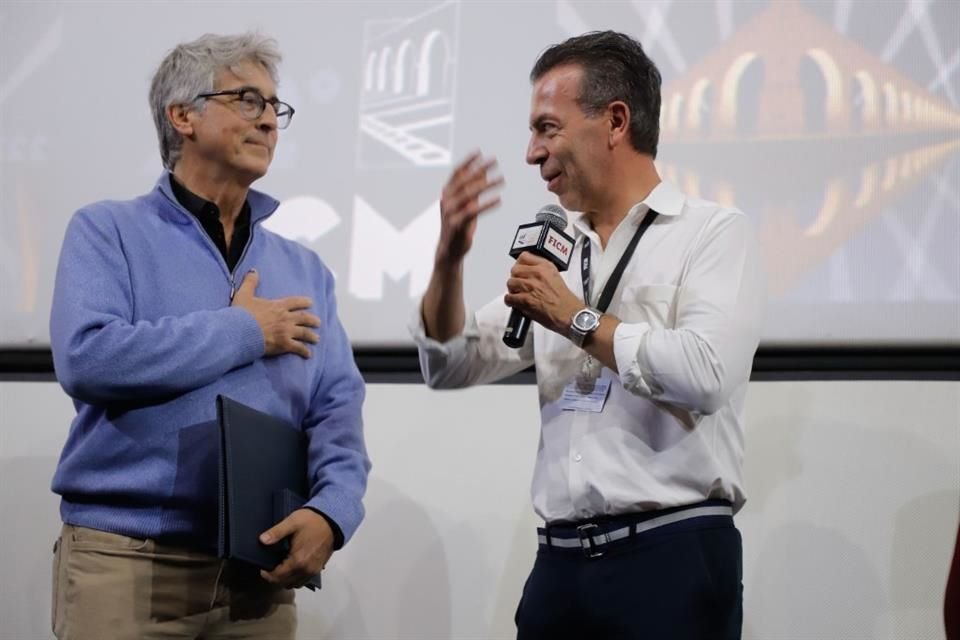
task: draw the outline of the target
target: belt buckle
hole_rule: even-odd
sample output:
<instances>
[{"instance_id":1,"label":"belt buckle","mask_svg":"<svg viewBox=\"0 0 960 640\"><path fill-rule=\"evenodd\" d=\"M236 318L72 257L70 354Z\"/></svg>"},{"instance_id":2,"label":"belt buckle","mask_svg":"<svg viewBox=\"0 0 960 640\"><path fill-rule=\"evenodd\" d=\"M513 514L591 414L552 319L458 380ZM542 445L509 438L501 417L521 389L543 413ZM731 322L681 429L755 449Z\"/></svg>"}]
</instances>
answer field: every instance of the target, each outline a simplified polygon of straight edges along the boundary
<instances>
[{"instance_id":1,"label":"belt buckle","mask_svg":"<svg viewBox=\"0 0 960 640\"><path fill-rule=\"evenodd\" d=\"M593 539L592 531L599 528L595 523L586 523L577 527L577 532L582 550L586 558L597 558L603 556L604 552L598 549Z\"/></svg>"}]
</instances>

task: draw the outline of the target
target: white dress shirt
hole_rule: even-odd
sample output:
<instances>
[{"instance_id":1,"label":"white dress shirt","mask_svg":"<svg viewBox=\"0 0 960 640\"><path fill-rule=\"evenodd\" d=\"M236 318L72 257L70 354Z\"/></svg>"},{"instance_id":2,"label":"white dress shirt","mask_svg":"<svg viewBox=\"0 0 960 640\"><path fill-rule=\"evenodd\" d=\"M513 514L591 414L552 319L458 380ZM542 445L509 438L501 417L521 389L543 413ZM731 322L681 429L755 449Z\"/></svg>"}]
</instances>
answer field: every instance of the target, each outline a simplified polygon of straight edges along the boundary
<instances>
[{"instance_id":1,"label":"white dress shirt","mask_svg":"<svg viewBox=\"0 0 960 640\"><path fill-rule=\"evenodd\" d=\"M605 367L600 376L613 382L602 412L596 413L561 409L562 390L575 379L587 354L569 340L534 323L524 347L515 350L503 345L502 336L510 311L500 296L468 317L462 334L442 344L425 336L419 312L411 328L420 351L421 370L429 387L453 388L496 381L535 364L541 411L541 435L532 484L532 499L536 512L547 522L576 520L691 504L710 498L730 499L736 512L745 500L741 475L744 401L753 358L758 343L765 297L765 286L755 239L748 218L740 211L684 196L671 184L661 182L643 202L633 206L602 249L584 214L571 216L577 242L570 269L562 275L572 293L582 296L580 256L583 235L591 241L591 305L595 305L606 281L649 208L660 214L643 236L627 266L607 312L622 320L614 336L614 352L619 374Z\"/></svg>"}]
</instances>

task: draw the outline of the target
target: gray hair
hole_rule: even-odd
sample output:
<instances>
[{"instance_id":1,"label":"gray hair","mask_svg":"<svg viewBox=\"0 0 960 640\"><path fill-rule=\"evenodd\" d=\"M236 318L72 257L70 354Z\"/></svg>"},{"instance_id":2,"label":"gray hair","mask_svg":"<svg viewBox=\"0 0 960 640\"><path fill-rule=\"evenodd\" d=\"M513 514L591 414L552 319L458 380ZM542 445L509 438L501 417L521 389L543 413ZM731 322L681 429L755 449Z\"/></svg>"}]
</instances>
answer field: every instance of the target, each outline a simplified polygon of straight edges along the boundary
<instances>
[{"instance_id":1,"label":"gray hair","mask_svg":"<svg viewBox=\"0 0 960 640\"><path fill-rule=\"evenodd\" d=\"M164 166L172 171L181 154L182 138L169 121L166 112L171 105L192 103L198 94L214 92L217 74L224 69L233 69L246 61L262 65L276 84L277 80L277 70L281 57L275 40L253 32L243 34L224 36L213 34L206 34L191 42L180 44L166 55L153 77L149 94L149 100L158 136L161 156Z\"/></svg>"}]
</instances>

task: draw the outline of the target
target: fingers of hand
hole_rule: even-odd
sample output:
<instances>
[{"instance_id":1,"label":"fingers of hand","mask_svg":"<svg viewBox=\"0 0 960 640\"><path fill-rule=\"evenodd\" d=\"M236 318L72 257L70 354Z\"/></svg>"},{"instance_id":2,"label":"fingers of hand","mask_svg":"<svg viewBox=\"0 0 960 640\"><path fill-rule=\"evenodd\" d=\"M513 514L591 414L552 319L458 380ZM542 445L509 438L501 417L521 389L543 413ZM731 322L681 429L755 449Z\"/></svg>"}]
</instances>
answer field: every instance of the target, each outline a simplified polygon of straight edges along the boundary
<instances>
[{"instance_id":1,"label":"fingers of hand","mask_svg":"<svg viewBox=\"0 0 960 640\"><path fill-rule=\"evenodd\" d=\"M507 291L514 294L521 293L526 293L532 291L533 287L530 281L522 278L510 277L507 282Z\"/></svg>"},{"instance_id":2,"label":"fingers of hand","mask_svg":"<svg viewBox=\"0 0 960 640\"><path fill-rule=\"evenodd\" d=\"M270 572L260 572L266 581L290 588L295 588L303 585L323 569L318 558L302 553L297 553L292 550L290 554L284 561Z\"/></svg>"},{"instance_id":3,"label":"fingers of hand","mask_svg":"<svg viewBox=\"0 0 960 640\"><path fill-rule=\"evenodd\" d=\"M536 265L541 265L554 264L545 258L536 255L528 251L524 251L517 257L516 263L523 265L527 265L531 266Z\"/></svg>"},{"instance_id":4,"label":"fingers of hand","mask_svg":"<svg viewBox=\"0 0 960 640\"><path fill-rule=\"evenodd\" d=\"M244 290L248 290L252 293L255 293L259 282L259 274L255 269L251 269L245 274L240 286L239 289Z\"/></svg>"},{"instance_id":5,"label":"fingers of hand","mask_svg":"<svg viewBox=\"0 0 960 640\"><path fill-rule=\"evenodd\" d=\"M478 199L480 195L503 184L503 176L489 177L488 173L496 164L496 160L489 160L469 169L455 174L444 188L441 203L441 211L445 218L467 218L474 217L498 204L500 198L494 198L481 204Z\"/></svg>"},{"instance_id":6,"label":"fingers of hand","mask_svg":"<svg viewBox=\"0 0 960 640\"><path fill-rule=\"evenodd\" d=\"M448 180L448 184L453 182L464 173L481 157L481 153L478 149L469 154L466 158L457 165Z\"/></svg>"},{"instance_id":7,"label":"fingers of hand","mask_svg":"<svg viewBox=\"0 0 960 640\"><path fill-rule=\"evenodd\" d=\"M488 176L488 171L491 165L484 165L483 170L468 176L462 184L452 194L454 201L460 203L461 207L466 206L480 207L479 196L501 186L504 182L503 176L496 176L492 177Z\"/></svg>"},{"instance_id":8,"label":"fingers of hand","mask_svg":"<svg viewBox=\"0 0 960 640\"><path fill-rule=\"evenodd\" d=\"M544 282L548 282L555 276L559 276L559 273L553 265L549 261L538 259L539 262L532 264L526 261L522 262L518 259L511 268L510 276L514 278ZM528 254L521 254L521 256Z\"/></svg>"},{"instance_id":9,"label":"fingers of hand","mask_svg":"<svg viewBox=\"0 0 960 640\"><path fill-rule=\"evenodd\" d=\"M475 151L468 156L463 162L456 167L445 185L445 191L449 188L455 187L469 181L473 177L480 173L484 174L496 165L496 158L483 159L481 152Z\"/></svg>"},{"instance_id":10,"label":"fingers of hand","mask_svg":"<svg viewBox=\"0 0 960 640\"><path fill-rule=\"evenodd\" d=\"M290 588L301 586L323 569L332 551L332 536L325 522L320 523L312 512L308 513L298 510L281 523L289 521L293 532L290 552L283 562L271 571L262 571L261 576L267 581Z\"/></svg>"},{"instance_id":11,"label":"fingers of hand","mask_svg":"<svg viewBox=\"0 0 960 640\"><path fill-rule=\"evenodd\" d=\"M261 534L259 538L261 543L269 545L274 544L285 538L295 532L297 527L295 521L292 517L288 516Z\"/></svg>"},{"instance_id":12,"label":"fingers of hand","mask_svg":"<svg viewBox=\"0 0 960 640\"><path fill-rule=\"evenodd\" d=\"M297 348L297 352L309 356L309 351L301 343L317 344L319 341L319 334L311 330L311 327L315 328L320 326L320 319L316 316L308 312L301 311L290 313L289 311L284 319L284 337L294 346L302 347L302 349Z\"/></svg>"},{"instance_id":13,"label":"fingers of hand","mask_svg":"<svg viewBox=\"0 0 960 640\"><path fill-rule=\"evenodd\" d=\"M321 326L321 321L319 317L306 311L296 311L291 314L293 323L303 327L312 327L317 328Z\"/></svg>"},{"instance_id":14,"label":"fingers of hand","mask_svg":"<svg viewBox=\"0 0 960 640\"><path fill-rule=\"evenodd\" d=\"M294 339L311 344L317 344L319 341L319 335L315 332L305 327L301 326L297 328L297 335L295 335Z\"/></svg>"},{"instance_id":15,"label":"fingers of hand","mask_svg":"<svg viewBox=\"0 0 960 640\"><path fill-rule=\"evenodd\" d=\"M261 576L268 582L285 585L300 571L300 561L293 551L297 541L297 534L301 526L294 513L279 522L260 536L260 541L265 544L274 544L289 536L294 536L291 542L291 552L280 564L270 571L261 571Z\"/></svg>"},{"instance_id":16,"label":"fingers of hand","mask_svg":"<svg viewBox=\"0 0 960 640\"><path fill-rule=\"evenodd\" d=\"M300 356L305 359L310 358L312 354L309 348L302 342L295 339L288 339L285 345L285 351L289 353L293 353Z\"/></svg>"},{"instance_id":17,"label":"fingers of hand","mask_svg":"<svg viewBox=\"0 0 960 640\"><path fill-rule=\"evenodd\" d=\"M529 295L521 292L522 293L507 293L504 297L504 303L511 308L517 308L523 310L529 309Z\"/></svg>"},{"instance_id":18,"label":"fingers of hand","mask_svg":"<svg viewBox=\"0 0 960 640\"><path fill-rule=\"evenodd\" d=\"M249 270L244 276L239 286L235 291L232 304L236 305L242 301L254 297L259 281L259 274L254 270Z\"/></svg>"},{"instance_id":19,"label":"fingers of hand","mask_svg":"<svg viewBox=\"0 0 960 640\"><path fill-rule=\"evenodd\" d=\"M261 576L268 582L285 586L300 578L301 569L298 563L291 554L279 565L269 572L265 571L261 571Z\"/></svg>"},{"instance_id":20,"label":"fingers of hand","mask_svg":"<svg viewBox=\"0 0 960 640\"><path fill-rule=\"evenodd\" d=\"M295 311L310 308L313 303L311 298L303 296L292 296L283 298L276 300L286 311Z\"/></svg>"},{"instance_id":21,"label":"fingers of hand","mask_svg":"<svg viewBox=\"0 0 960 640\"><path fill-rule=\"evenodd\" d=\"M320 338L313 332L306 329L298 328L294 328L293 332L283 337L280 342L282 353L294 353L304 358L310 358L312 353L307 344L317 344Z\"/></svg>"},{"instance_id":22,"label":"fingers of hand","mask_svg":"<svg viewBox=\"0 0 960 640\"><path fill-rule=\"evenodd\" d=\"M500 205L501 199L498 195L489 200L482 203L478 203L476 215L480 216L479 215Z\"/></svg>"},{"instance_id":23,"label":"fingers of hand","mask_svg":"<svg viewBox=\"0 0 960 640\"><path fill-rule=\"evenodd\" d=\"M271 334L272 338L267 340L267 355L277 355L287 353L293 353L305 358L311 357L311 352L307 345L319 343L319 337L313 331L292 325L280 323Z\"/></svg>"},{"instance_id":24,"label":"fingers of hand","mask_svg":"<svg viewBox=\"0 0 960 640\"><path fill-rule=\"evenodd\" d=\"M279 341L284 352L295 353L305 358L310 358L311 352L305 344L317 344L320 339L318 333L310 329L319 327L321 323L320 319L313 314L306 311L289 311L283 310L279 328Z\"/></svg>"}]
</instances>

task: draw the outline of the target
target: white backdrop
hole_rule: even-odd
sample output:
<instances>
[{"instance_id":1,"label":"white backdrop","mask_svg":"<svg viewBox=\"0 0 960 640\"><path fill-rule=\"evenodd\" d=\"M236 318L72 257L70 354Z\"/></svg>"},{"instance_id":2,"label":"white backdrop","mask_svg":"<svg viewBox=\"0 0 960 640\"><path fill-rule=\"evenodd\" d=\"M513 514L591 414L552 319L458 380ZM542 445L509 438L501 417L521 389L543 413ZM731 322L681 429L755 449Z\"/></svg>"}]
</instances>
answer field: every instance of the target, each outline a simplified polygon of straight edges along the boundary
<instances>
[{"instance_id":1,"label":"white backdrop","mask_svg":"<svg viewBox=\"0 0 960 640\"><path fill-rule=\"evenodd\" d=\"M960 512L960 382L772 382L751 384L748 396L746 478L748 502L736 519L745 537L745 640L943 640L943 594ZM370 385L365 410L367 440L373 465L367 501L368 517L346 549L334 555L319 593L300 593L300 640L496 640L514 637L512 616L535 551L535 521L527 492L537 441L537 403L535 386L488 386L465 391L433 392L419 385ZM47 488L73 412L68 399L54 383L0 383L0 568L0 640L44 640L49 638L50 549L59 529L57 499Z\"/></svg>"}]
</instances>

